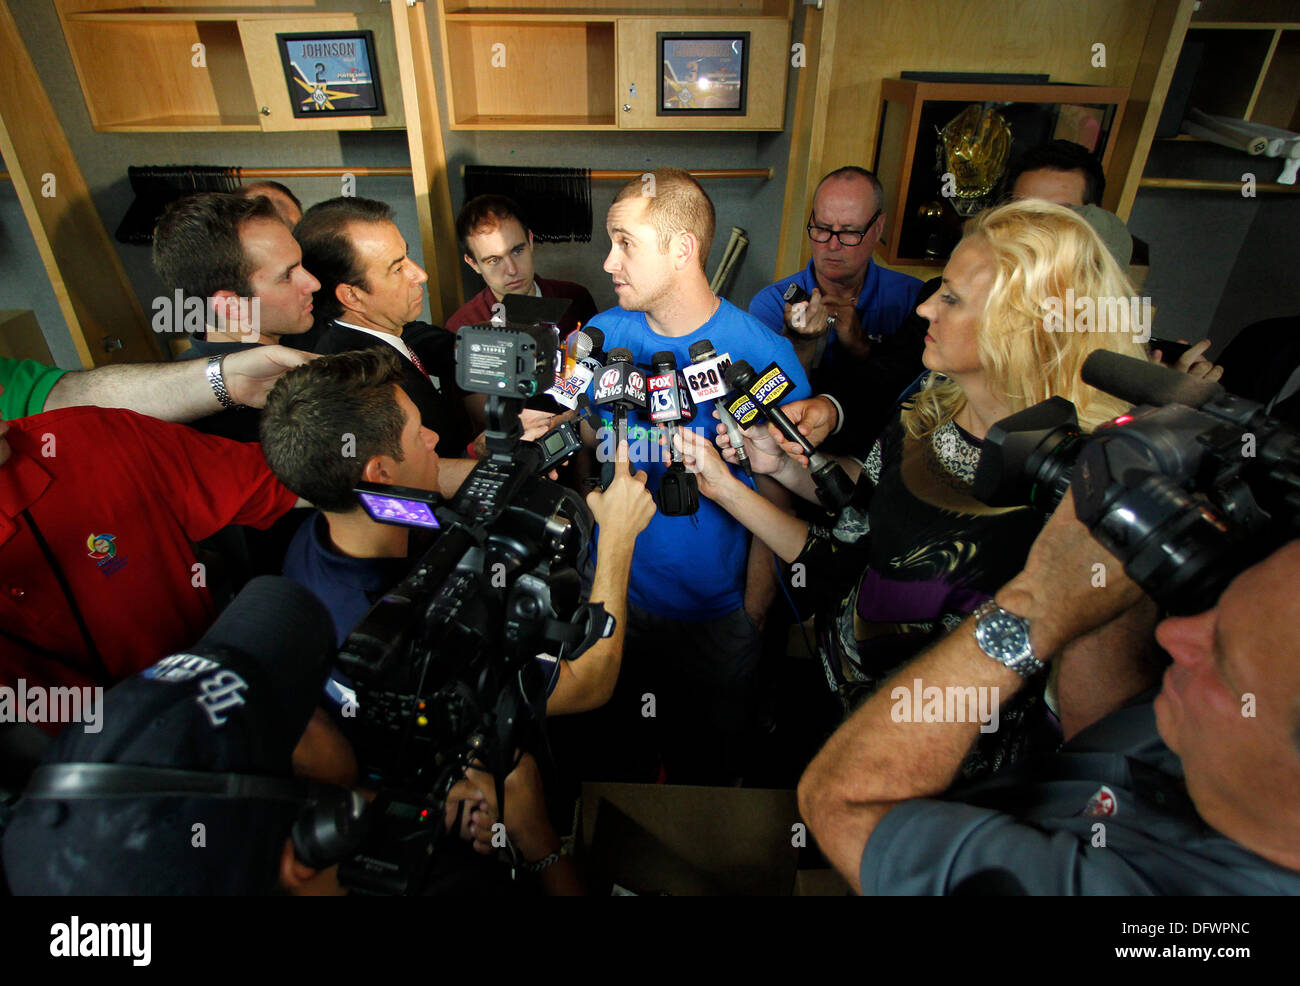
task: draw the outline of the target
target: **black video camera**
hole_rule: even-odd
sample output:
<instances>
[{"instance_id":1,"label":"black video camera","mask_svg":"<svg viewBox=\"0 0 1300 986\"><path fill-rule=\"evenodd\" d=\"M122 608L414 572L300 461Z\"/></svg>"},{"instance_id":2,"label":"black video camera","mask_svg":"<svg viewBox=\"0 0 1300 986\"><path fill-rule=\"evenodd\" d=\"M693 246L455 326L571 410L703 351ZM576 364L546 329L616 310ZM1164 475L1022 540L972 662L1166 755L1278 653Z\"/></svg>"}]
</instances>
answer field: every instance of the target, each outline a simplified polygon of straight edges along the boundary
<instances>
[{"instance_id":1,"label":"black video camera","mask_svg":"<svg viewBox=\"0 0 1300 986\"><path fill-rule=\"evenodd\" d=\"M504 796L504 779L536 736L561 660L577 655L614 628L599 604L580 605L579 563L590 539L592 519L579 495L543 477L551 457L545 445L522 441L519 414L526 398L552 385L555 378L555 333L547 326L506 324L465 326L457 336L457 380L464 389L487 394L487 451L448 505L433 493L363 485L357 492L375 521L439 528L442 533L405 579L374 605L339 650L338 665L355 683L356 702L343 708L344 723L364 772L379 788L361 851L340 866L343 885L363 893L419 893L425 887L435 846L442 834L446 795L473 762L496 777L498 800Z\"/></svg>"},{"instance_id":2,"label":"black video camera","mask_svg":"<svg viewBox=\"0 0 1300 986\"><path fill-rule=\"evenodd\" d=\"M1084 382L1137 405L1129 412L1085 435L1080 432L1074 405L1058 396L997 422L987 434L973 488L974 496L992 506L1031 505L1049 515L1069 488L1073 489L1077 516L1147 593L1172 614L1192 614L1213 607L1223 589L1236 575L1300 533L1300 433L1265 414L1260 405L1228 394L1223 388L1141 360L1099 350L1083 366Z\"/></svg>"}]
</instances>

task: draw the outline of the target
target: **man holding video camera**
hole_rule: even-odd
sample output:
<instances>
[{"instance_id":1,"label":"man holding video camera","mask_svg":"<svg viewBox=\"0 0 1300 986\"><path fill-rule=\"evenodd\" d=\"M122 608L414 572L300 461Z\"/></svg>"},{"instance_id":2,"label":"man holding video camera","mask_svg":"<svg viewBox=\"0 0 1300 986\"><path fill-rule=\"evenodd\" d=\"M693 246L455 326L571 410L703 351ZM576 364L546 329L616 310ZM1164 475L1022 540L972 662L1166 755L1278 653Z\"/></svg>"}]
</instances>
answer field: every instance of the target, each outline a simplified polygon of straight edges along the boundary
<instances>
[{"instance_id":1,"label":"man holding video camera","mask_svg":"<svg viewBox=\"0 0 1300 986\"><path fill-rule=\"evenodd\" d=\"M1011 893L1046 894L1300 894L1300 647L1292 632L1300 617L1300 542L1292 541L1234 578L1213 608L1194 616L1165 619L1155 637L1174 661L1154 695L1133 656L1148 641L1149 603L1116 561L1076 517L1073 496L1067 495L1034 545L1024 570L1000 591L993 602L896 674L840 728L810 765L799 785L800 807L821 848L857 891L873 894ZM1066 743L1057 754L1021 765L980 784L945 792L978 732L980 721L954 722L913 715L915 691L989 689L1006 701L1045 665L1052 668Z\"/></svg>"},{"instance_id":2,"label":"man holding video camera","mask_svg":"<svg viewBox=\"0 0 1300 986\"><path fill-rule=\"evenodd\" d=\"M268 397L262 428L264 454L278 478L320 509L299 529L286 555L285 574L312 589L331 611L340 645L378 599L403 580L427 544L411 527L375 522L363 509L353 489L362 481L454 495L474 460L441 460L435 451L439 436L422 424L418 409L402 388L401 358L387 348L326 355L287 375ZM614 631L572 661L561 661L547 710L552 714L582 711L602 705L612 694L621 661L628 577L635 540L656 511L643 474L629 475L624 449L621 474L605 492L593 492L586 500L597 522L613 533L601 542L591 598L615 618Z\"/></svg>"}]
</instances>

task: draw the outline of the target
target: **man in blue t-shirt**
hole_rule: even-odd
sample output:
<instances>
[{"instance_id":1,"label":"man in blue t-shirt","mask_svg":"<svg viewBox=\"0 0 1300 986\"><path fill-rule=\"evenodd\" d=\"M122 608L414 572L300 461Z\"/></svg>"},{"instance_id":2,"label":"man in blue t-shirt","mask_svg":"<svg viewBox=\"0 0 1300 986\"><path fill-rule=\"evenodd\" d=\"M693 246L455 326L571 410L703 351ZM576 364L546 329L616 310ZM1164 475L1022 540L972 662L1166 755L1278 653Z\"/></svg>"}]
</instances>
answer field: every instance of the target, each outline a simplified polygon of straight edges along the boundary
<instances>
[{"instance_id":1,"label":"man in blue t-shirt","mask_svg":"<svg viewBox=\"0 0 1300 986\"><path fill-rule=\"evenodd\" d=\"M629 632L624 665L640 711L634 719L660 728L657 742L671 782L719 782L737 776L748 689L760 654L759 630L777 586L772 552L749 537L745 529L711 501L701 496L698 513L686 516L656 515L640 538L629 587ZM621 347L630 350L634 362L647 369L657 352L673 352L679 369L691 365L690 345L708 339L718 354L748 361L759 373L775 361L795 385L788 400L806 398L811 392L790 343L712 292L703 268L714 233L714 207L703 190L684 170L662 168L629 182L620 192L606 217L612 247L603 268L611 275L620 307L598 314L588 323L604 331L606 353ZM633 466L646 470L649 490L657 491L666 467L667 450L659 446L659 432L642 412L631 412L628 431ZM587 435L603 461L613 448L611 409L601 406ZM715 400L700 403L690 427L713 438ZM646 714L645 693L655 695L654 715ZM778 497L763 478L759 491ZM605 772L628 776L623 764Z\"/></svg>"}]
</instances>

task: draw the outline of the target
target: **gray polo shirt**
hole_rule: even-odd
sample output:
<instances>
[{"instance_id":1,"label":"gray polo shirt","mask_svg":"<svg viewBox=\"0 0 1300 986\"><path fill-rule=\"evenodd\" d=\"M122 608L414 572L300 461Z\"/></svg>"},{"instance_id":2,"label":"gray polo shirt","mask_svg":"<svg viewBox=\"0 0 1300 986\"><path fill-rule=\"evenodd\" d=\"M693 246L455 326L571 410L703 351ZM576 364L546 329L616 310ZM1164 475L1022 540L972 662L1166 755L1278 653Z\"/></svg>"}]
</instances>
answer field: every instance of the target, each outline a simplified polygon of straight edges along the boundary
<instances>
[{"instance_id":1,"label":"gray polo shirt","mask_svg":"<svg viewBox=\"0 0 1300 986\"><path fill-rule=\"evenodd\" d=\"M1035 759L988 780L950 793L942 800L916 799L895 807L879 822L863 853L860 875L864 895L935 895L979 888L1007 892L1013 879L1025 893L1037 895L1300 895L1300 874L1267 861L1210 828L1199 817L1183 786L1181 762L1157 736L1151 692L1127 707L1084 730L1055 754Z\"/></svg>"}]
</instances>

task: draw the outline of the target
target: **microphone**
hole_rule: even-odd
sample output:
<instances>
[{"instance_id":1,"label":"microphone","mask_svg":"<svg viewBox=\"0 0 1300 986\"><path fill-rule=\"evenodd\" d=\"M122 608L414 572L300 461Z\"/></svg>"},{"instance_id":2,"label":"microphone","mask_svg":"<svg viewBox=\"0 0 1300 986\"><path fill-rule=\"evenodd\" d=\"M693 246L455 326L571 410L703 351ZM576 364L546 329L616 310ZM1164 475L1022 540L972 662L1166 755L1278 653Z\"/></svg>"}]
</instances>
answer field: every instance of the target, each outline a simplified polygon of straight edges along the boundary
<instances>
[{"instance_id":1,"label":"microphone","mask_svg":"<svg viewBox=\"0 0 1300 986\"><path fill-rule=\"evenodd\" d=\"M1134 405L1149 405L1162 406L1169 403L1178 403L1197 409L1210 401L1224 397L1226 392L1221 385L1194 378L1183 372L1135 358L1104 350L1098 350L1089 355L1082 366L1081 377L1085 383Z\"/></svg>"},{"instance_id":2,"label":"microphone","mask_svg":"<svg viewBox=\"0 0 1300 986\"><path fill-rule=\"evenodd\" d=\"M568 337L568 358L575 363L586 359L592 350L592 340L588 335L580 330L576 330Z\"/></svg>"},{"instance_id":3,"label":"microphone","mask_svg":"<svg viewBox=\"0 0 1300 986\"><path fill-rule=\"evenodd\" d=\"M724 404L719 403L717 406L721 423L725 426L732 447L736 449L738 461L748 477L753 478L752 466L746 451L741 430L734 417ZM705 339L692 344L688 351L693 365L701 364L717 357L717 352L711 341Z\"/></svg>"},{"instance_id":4,"label":"microphone","mask_svg":"<svg viewBox=\"0 0 1300 986\"><path fill-rule=\"evenodd\" d=\"M603 349L605 341L604 333L597 327L589 327L579 330L579 334L588 340L589 348L586 354L578 359L579 363L591 370L593 378L609 360Z\"/></svg>"},{"instance_id":5,"label":"microphone","mask_svg":"<svg viewBox=\"0 0 1300 986\"><path fill-rule=\"evenodd\" d=\"M682 370L675 370L676 379L681 411L680 423L689 423L695 418L697 408L683 374Z\"/></svg>"},{"instance_id":6,"label":"microphone","mask_svg":"<svg viewBox=\"0 0 1300 986\"><path fill-rule=\"evenodd\" d=\"M735 395L726 405L742 427L751 427L765 417L772 422L786 439L799 445L808 457L819 500L829 510L838 511L849 503L854 486L840 465L817 452L778 406L779 401L794 385L775 363L770 364L759 377L745 360L737 360L724 370L725 381Z\"/></svg>"},{"instance_id":7,"label":"microphone","mask_svg":"<svg viewBox=\"0 0 1300 986\"><path fill-rule=\"evenodd\" d=\"M593 403L598 406L612 406L614 419L615 443L627 440L627 414L629 410L645 409L647 405L645 376L632 362L632 352L620 346L609 353L608 358L609 362L599 371L593 396ZM612 456L602 467L602 490L607 488L613 479L614 463Z\"/></svg>"},{"instance_id":8,"label":"microphone","mask_svg":"<svg viewBox=\"0 0 1300 986\"><path fill-rule=\"evenodd\" d=\"M648 409L651 422L662 426L667 437L670 454L670 465L661 479L657 496L660 512L667 516L682 516L696 513L699 509L698 480L695 474L686 471L682 454L673 441L680 431L679 422L684 418L675 356L670 351L662 351L651 357L655 373L647 380Z\"/></svg>"},{"instance_id":9,"label":"microphone","mask_svg":"<svg viewBox=\"0 0 1300 986\"><path fill-rule=\"evenodd\" d=\"M587 333L578 330L570 334L566 341L566 356L563 375L558 376L553 386L546 391L558 403L572 410L578 406L578 400L594 376L601 368L600 364L591 360L590 355L593 349L593 341Z\"/></svg>"}]
</instances>

